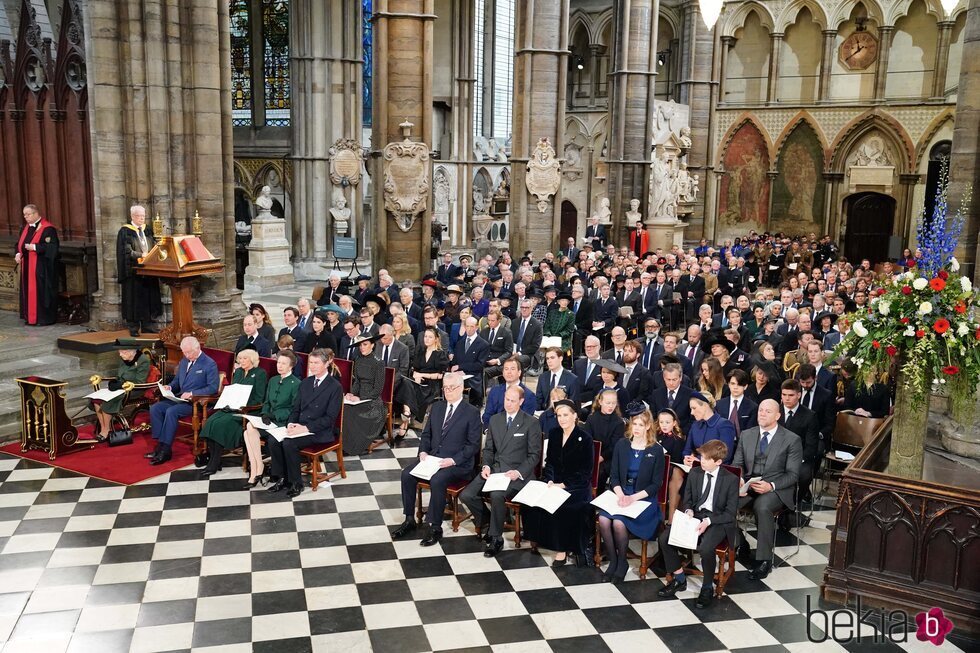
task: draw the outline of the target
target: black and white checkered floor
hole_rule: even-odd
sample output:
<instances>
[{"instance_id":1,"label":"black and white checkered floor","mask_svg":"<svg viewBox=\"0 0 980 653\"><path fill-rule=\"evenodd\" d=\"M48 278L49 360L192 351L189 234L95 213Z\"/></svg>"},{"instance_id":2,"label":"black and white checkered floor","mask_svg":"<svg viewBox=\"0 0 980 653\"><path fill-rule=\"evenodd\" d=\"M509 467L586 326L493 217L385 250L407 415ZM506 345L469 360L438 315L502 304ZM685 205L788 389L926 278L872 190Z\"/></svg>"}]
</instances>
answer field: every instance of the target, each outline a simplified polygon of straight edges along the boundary
<instances>
[{"instance_id":1,"label":"black and white checkered floor","mask_svg":"<svg viewBox=\"0 0 980 653\"><path fill-rule=\"evenodd\" d=\"M468 523L456 535L447 527L442 545L422 549L416 540L392 542L389 528L401 521L399 471L416 453L417 440L409 439L394 450L380 449L366 459L348 459L348 478L290 501L281 494L242 490L242 470L227 468L209 481L199 481L197 469L180 470L131 487L118 486L20 459L0 456L0 648L6 653L198 651L202 652L391 651L400 653L435 650L534 651L780 651L896 649L894 645L810 643L805 616L808 597L816 609L819 584L827 559L833 511L815 511L813 527L803 529L800 553L761 582L750 581L740 565L724 598L703 612L694 608L699 579L674 600L657 599L660 579L638 580L634 567L623 585L600 584L596 569L550 568L550 554L536 555L509 542L497 559L486 559ZM776 556L796 550L796 536L780 531ZM912 639L906 650L937 650ZM824 634L814 626L809 635L821 639Z\"/></svg>"}]
</instances>

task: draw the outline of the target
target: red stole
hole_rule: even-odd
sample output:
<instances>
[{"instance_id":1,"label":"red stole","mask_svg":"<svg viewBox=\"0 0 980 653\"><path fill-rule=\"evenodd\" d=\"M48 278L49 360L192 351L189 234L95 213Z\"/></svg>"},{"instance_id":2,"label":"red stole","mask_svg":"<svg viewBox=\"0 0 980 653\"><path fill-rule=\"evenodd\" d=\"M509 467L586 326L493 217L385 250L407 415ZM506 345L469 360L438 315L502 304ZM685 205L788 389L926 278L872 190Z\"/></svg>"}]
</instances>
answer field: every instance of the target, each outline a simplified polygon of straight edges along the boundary
<instances>
[{"instance_id":1,"label":"red stole","mask_svg":"<svg viewBox=\"0 0 980 653\"><path fill-rule=\"evenodd\" d=\"M17 251L22 253L22 264L26 262L23 259L27 258L26 276L22 269L21 280L22 284L26 284L24 290L27 301L27 324L37 324L37 289L36 285L37 275L37 251L23 252L29 225L24 226L18 244ZM43 217L36 223L35 232L29 244L36 245L40 242L41 236L45 229L54 226Z\"/></svg>"}]
</instances>

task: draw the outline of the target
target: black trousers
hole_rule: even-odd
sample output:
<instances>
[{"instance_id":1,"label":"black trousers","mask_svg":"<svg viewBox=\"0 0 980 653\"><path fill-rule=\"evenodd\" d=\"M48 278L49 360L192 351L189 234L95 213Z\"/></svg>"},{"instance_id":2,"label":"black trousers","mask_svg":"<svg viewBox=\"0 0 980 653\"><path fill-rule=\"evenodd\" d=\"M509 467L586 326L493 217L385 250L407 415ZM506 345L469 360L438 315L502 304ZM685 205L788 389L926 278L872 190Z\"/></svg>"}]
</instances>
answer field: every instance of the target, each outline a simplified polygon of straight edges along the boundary
<instances>
[{"instance_id":1,"label":"black trousers","mask_svg":"<svg viewBox=\"0 0 980 653\"><path fill-rule=\"evenodd\" d=\"M514 497L525 485L526 481L518 480L511 482L506 491L494 491L485 495L490 500L489 535L497 538L502 537L506 511L506 501ZM477 528L487 523L486 507L483 499L484 493L482 491L485 481L479 474L461 493L461 499L474 516L474 522Z\"/></svg>"},{"instance_id":2,"label":"black trousers","mask_svg":"<svg viewBox=\"0 0 980 653\"><path fill-rule=\"evenodd\" d=\"M302 484L302 477L300 469L301 458L300 451L305 446L315 444L315 436L309 435L293 438L287 438L280 442L273 437L267 439L268 450L271 456L271 474L276 477L283 478L291 485L297 485Z\"/></svg>"},{"instance_id":3,"label":"black trousers","mask_svg":"<svg viewBox=\"0 0 980 653\"><path fill-rule=\"evenodd\" d=\"M698 553L700 554L704 583L703 587L707 587L713 584L716 566L716 558L715 549L726 537L725 527L711 524L701 536L698 545ZM664 556L665 569L670 573L675 572L681 565L680 555L677 548L668 544L670 535L670 526L666 525L658 539L659 547Z\"/></svg>"},{"instance_id":4,"label":"black trousers","mask_svg":"<svg viewBox=\"0 0 980 653\"><path fill-rule=\"evenodd\" d=\"M454 481L465 478L472 473L472 468L464 469L456 466L441 469L428 480L430 487L430 495L429 505L426 515L426 521L434 527L441 527L446 501L446 492L448 485ZM416 462L402 470L401 477L401 486L404 511L406 518L414 520L416 505L416 495L418 482L423 481L410 473L419 462Z\"/></svg>"},{"instance_id":5,"label":"black trousers","mask_svg":"<svg viewBox=\"0 0 980 653\"><path fill-rule=\"evenodd\" d=\"M803 498L809 495L811 483L814 477L814 472L816 465L814 462L804 461L800 468L799 478L797 492L797 503L801 502Z\"/></svg>"}]
</instances>

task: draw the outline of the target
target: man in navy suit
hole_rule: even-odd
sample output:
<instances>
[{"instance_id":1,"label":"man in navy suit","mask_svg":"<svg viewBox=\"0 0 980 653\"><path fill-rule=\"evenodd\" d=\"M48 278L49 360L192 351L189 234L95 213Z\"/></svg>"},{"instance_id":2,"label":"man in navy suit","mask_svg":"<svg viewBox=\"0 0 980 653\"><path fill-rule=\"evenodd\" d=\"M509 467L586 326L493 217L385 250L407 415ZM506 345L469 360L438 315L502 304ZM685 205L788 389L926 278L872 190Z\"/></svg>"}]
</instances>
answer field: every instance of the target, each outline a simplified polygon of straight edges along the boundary
<instances>
[{"instance_id":1,"label":"man in navy suit","mask_svg":"<svg viewBox=\"0 0 980 653\"><path fill-rule=\"evenodd\" d=\"M831 438L836 424L837 410L835 394L816 384L816 373L814 367L808 363L804 363L797 369L796 380L800 383L802 391L801 404L814 413L817 420L821 443L820 454L824 453L830 449Z\"/></svg>"},{"instance_id":2,"label":"man in navy suit","mask_svg":"<svg viewBox=\"0 0 980 653\"><path fill-rule=\"evenodd\" d=\"M423 547L436 544L442 537L441 525L445 506L446 488L454 481L472 479L475 474L474 461L480 446L481 434L480 414L477 408L462 400L463 384L463 374L454 372L443 375L443 400L433 404L420 437L419 460L403 469L401 475L402 497L405 520L392 534L393 539L403 538L416 530L415 512L417 485L420 479L411 473L417 465L431 455L442 459L439 470L428 480L430 487L430 500L426 516L430 529L420 543Z\"/></svg>"},{"instance_id":3,"label":"man in navy suit","mask_svg":"<svg viewBox=\"0 0 980 653\"><path fill-rule=\"evenodd\" d=\"M640 341L626 341L623 347L623 365L626 369L620 380L621 384L628 394L631 401L639 400L644 401L649 397L652 381L649 371L640 364L639 359L642 348Z\"/></svg>"},{"instance_id":4,"label":"man in navy suit","mask_svg":"<svg viewBox=\"0 0 980 653\"><path fill-rule=\"evenodd\" d=\"M662 319L665 308L669 307L672 302L673 294L674 290L672 285L667 281L665 272L661 270L657 272L656 281L651 286L655 300L655 304L652 311L653 316Z\"/></svg>"},{"instance_id":5,"label":"man in navy suit","mask_svg":"<svg viewBox=\"0 0 980 653\"><path fill-rule=\"evenodd\" d=\"M484 425L489 425L491 418L504 410L504 399L506 390L512 387L520 387L523 391L521 410L532 416L537 409L536 396L528 387L521 382L522 369L519 361L515 358L510 358L503 363L502 370L502 377L504 382L493 386L487 394L487 400L482 419Z\"/></svg>"},{"instance_id":6,"label":"man in navy suit","mask_svg":"<svg viewBox=\"0 0 980 653\"><path fill-rule=\"evenodd\" d=\"M735 369L728 376L728 386L731 394L719 400L716 405L715 412L723 418L729 420L734 424L737 436L743 430L757 426L757 411L758 405L744 394L750 382L749 376L744 370Z\"/></svg>"},{"instance_id":7,"label":"man in navy suit","mask_svg":"<svg viewBox=\"0 0 980 653\"><path fill-rule=\"evenodd\" d=\"M836 375L824 366L824 358L823 344L817 340L813 340L808 343L806 348L807 362L814 367L815 372L816 384L830 392L835 394L836 388Z\"/></svg>"},{"instance_id":8,"label":"man in navy suit","mask_svg":"<svg viewBox=\"0 0 980 653\"><path fill-rule=\"evenodd\" d=\"M305 339L309 332L304 329L300 328L298 323L299 317L298 309L290 306L284 309L283 316L285 327L278 332L278 339L284 335L288 335L292 337L294 341L293 346L293 351L302 351L305 343Z\"/></svg>"},{"instance_id":9,"label":"man in navy suit","mask_svg":"<svg viewBox=\"0 0 980 653\"><path fill-rule=\"evenodd\" d=\"M664 351L664 338L660 338L661 323L655 318L649 317L644 320L644 334L641 344L642 348L640 360L641 365L649 371L657 369L656 365L659 357Z\"/></svg>"},{"instance_id":10,"label":"man in navy suit","mask_svg":"<svg viewBox=\"0 0 980 653\"><path fill-rule=\"evenodd\" d=\"M260 357L267 357L271 356L272 344L258 333L254 317L250 315L246 315L243 319L243 333L236 342L234 350L236 356L244 349L248 348L255 349L258 353Z\"/></svg>"},{"instance_id":11,"label":"man in navy suit","mask_svg":"<svg viewBox=\"0 0 980 653\"><path fill-rule=\"evenodd\" d=\"M603 384L600 374L600 368L596 361L600 358L600 340L595 336L589 336L584 340L585 358L577 359L573 366L573 373L579 381L579 396L575 401L577 405L587 402L592 402Z\"/></svg>"},{"instance_id":12,"label":"man in navy suit","mask_svg":"<svg viewBox=\"0 0 980 653\"><path fill-rule=\"evenodd\" d=\"M445 285L452 283L459 274L461 270L456 266L452 264L452 254L448 252L443 254L443 264L438 267L437 274L437 280Z\"/></svg>"},{"instance_id":13,"label":"man in navy suit","mask_svg":"<svg viewBox=\"0 0 980 653\"><path fill-rule=\"evenodd\" d=\"M299 495L303 490L300 462L302 448L314 444L326 445L337 439L336 424L343 403L343 391L339 382L328 372L326 350L316 349L309 355L307 365L309 374L300 385L297 398L286 424L288 437L279 442L275 437L268 437L268 445L271 458L271 474L278 479L267 491L274 494L287 488L287 497L292 498Z\"/></svg>"},{"instance_id":14,"label":"man in navy suit","mask_svg":"<svg viewBox=\"0 0 980 653\"><path fill-rule=\"evenodd\" d=\"M194 336L186 336L179 345L184 358L177 365L175 376L170 385L165 387L175 395L187 401L176 401L161 399L150 408L152 435L158 442L154 452L145 454L151 465L158 465L170 460L172 456L172 446L179 419L192 414L192 404L189 400L195 395L212 395L218 392L219 376L216 362L201 351L201 345Z\"/></svg>"},{"instance_id":15,"label":"man in navy suit","mask_svg":"<svg viewBox=\"0 0 980 653\"><path fill-rule=\"evenodd\" d=\"M675 358L682 366L682 373L690 379L694 377L693 365L689 359L682 356L679 350L680 344L680 339L678 334L671 332L664 334L662 339L663 343L663 349L659 353L655 353L651 367L651 373L654 374L662 368L661 359L664 355L669 355Z\"/></svg>"},{"instance_id":16,"label":"man in navy suit","mask_svg":"<svg viewBox=\"0 0 980 653\"><path fill-rule=\"evenodd\" d=\"M651 274L647 272L642 272L640 279L640 286L638 290L639 299L638 304L641 317L648 318L654 316L658 303L654 289L651 285L653 278Z\"/></svg>"},{"instance_id":17,"label":"man in navy suit","mask_svg":"<svg viewBox=\"0 0 980 653\"><path fill-rule=\"evenodd\" d=\"M591 216L589 219L589 224L586 229L585 236L585 242L592 245L594 251L600 252L606 247L606 233L604 225L599 224L599 216Z\"/></svg>"},{"instance_id":18,"label":"man in navy suit","mask_svg":"<svg viewBox=\"0 0 980 653\"><path fill-rule=\"evenodd\" d=\"M461 337L457 342L453 351L453 365L450 371L459 371L472 376L465 382L470 391L469 400L471 404L478 406L482 404L483 394L483 369L487 362L489 354L489 344L477 334L477 318L470 316L465 323L465 337Z\"/></svg>"},{"instance_id":19,"label":"man in navy suit","mask_svg":"<svg viewBox=\"0 0 980 653\"><path fill-rule=\"evenodd\" d=\"M679 363L669 363L663 367L663 378L664 386L652 391L650 403L655 415L666 408L672 409L677 415L683 433L688 433L693 422L693 418L690 407L690 400L693 390L681 384L682 376L682 369Z\"/></svg>"},{"instance_id":20,"label":"man in navy suit","mask_svg":"<svg viewBox=\"0 0 980 653\"><path fill-rule=\"evenodd\" d=\"M552 347L545 351L545 362L546 370L539 376L536 391L536 404L542 411L550 406L550 392L557 387L564 388L567 398L574 402L578 401L578 381L577 376L562 366L563 354L560 348Z\"/></svg>"}]
</instances>

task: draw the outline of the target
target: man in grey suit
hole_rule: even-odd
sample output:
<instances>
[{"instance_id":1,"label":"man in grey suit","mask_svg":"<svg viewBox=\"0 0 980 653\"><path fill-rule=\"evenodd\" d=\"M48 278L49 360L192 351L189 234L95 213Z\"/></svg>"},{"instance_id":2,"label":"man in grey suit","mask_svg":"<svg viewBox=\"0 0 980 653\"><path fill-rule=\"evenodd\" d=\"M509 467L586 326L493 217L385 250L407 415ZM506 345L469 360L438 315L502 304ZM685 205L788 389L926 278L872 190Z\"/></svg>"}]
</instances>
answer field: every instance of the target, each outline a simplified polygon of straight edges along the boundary
<instances>
[{"instance_id":1,"label":"man in grey suit","mask_svg":"<svg viewBox=\"0 0 980 653\"><path fill-rule=\"evenodd\" d=\"M481 472L463 491L461 498L474 516L478 536L488 541L484 556L493 558L503 547L503 528L506 511L505 501L515 496L533 476L535 468L541 460L542 446L541 428L537 419L520 410L524 397L524 390L519 386L513 386L506 391L504 399L504 411L491 417L482 455L483 466ZM488 493L491 505L489 529L484 536L484 530L487 519L482 493L485 482L492 473L504 473L511 479L506 491L495 491Z\"/></svg>"},{"instance_id":2,"label":"man in grey suit","mask_svg":"<svg viewBox=\"0 0 980 653\"><path fill-rule=\"evenodd\" d=\"M540 348L543 336L543 327L539 321L531 317L534 305L530 299L524 299L520 302L519 313L516 319L512 320L511 331L516 350L514 354L521 363L522 369L529 370Z\"/></svg>"},{"instance_id":3,"label":"man in grey suit","mask_svg":"<svg viewBox=\"0 0 980 653\"><path fill-rule=\"evenodd\" d=\"M410 369L410 359L408 347L394 337L393 327L388 324L380 325L379 332L381 337L379 343L374 349L374 357L383 362L385 367L390 367L396 370L395 382L396 388L402 377L407 377Z\"/></svg>"},{"instance_id":4,"label":"man in grey suit","mask_svg":"<svg viewBox=\"0 0 980 653\"><path fill-rule=\"evenodd\" d=\"M797 435L778 423L780 415L780 405L774 400L768 399L761 402L758 411L758 426L742 431L732 464L742 469L742 486L739 508L751 507L755 513L758 531L755 563L749 575L752 580L761 580L768 576L772 568L771 562L776 530L775 513L781 509L795 507L794 494L803 458L802 442ZM754 477L762 479L744 487L745 480ZM740 552L744 557L747 549L740 546Z\"/></svg>"},{"instance_id":5,"label":"man in grey suit","mask_svg":"<svg viewBox=\"0 0 980 653\"><path fill-rule=\"evenodd\" d=\"M489 344L488 358L484 370L485 380L500 376L502 363L513 354L513 339L510 329L504 326L499 312L492 310L486 315L487 327L480 332L480 336ZM484 382L484 388L490 385Z\"/></svg>"}]
</instances>

